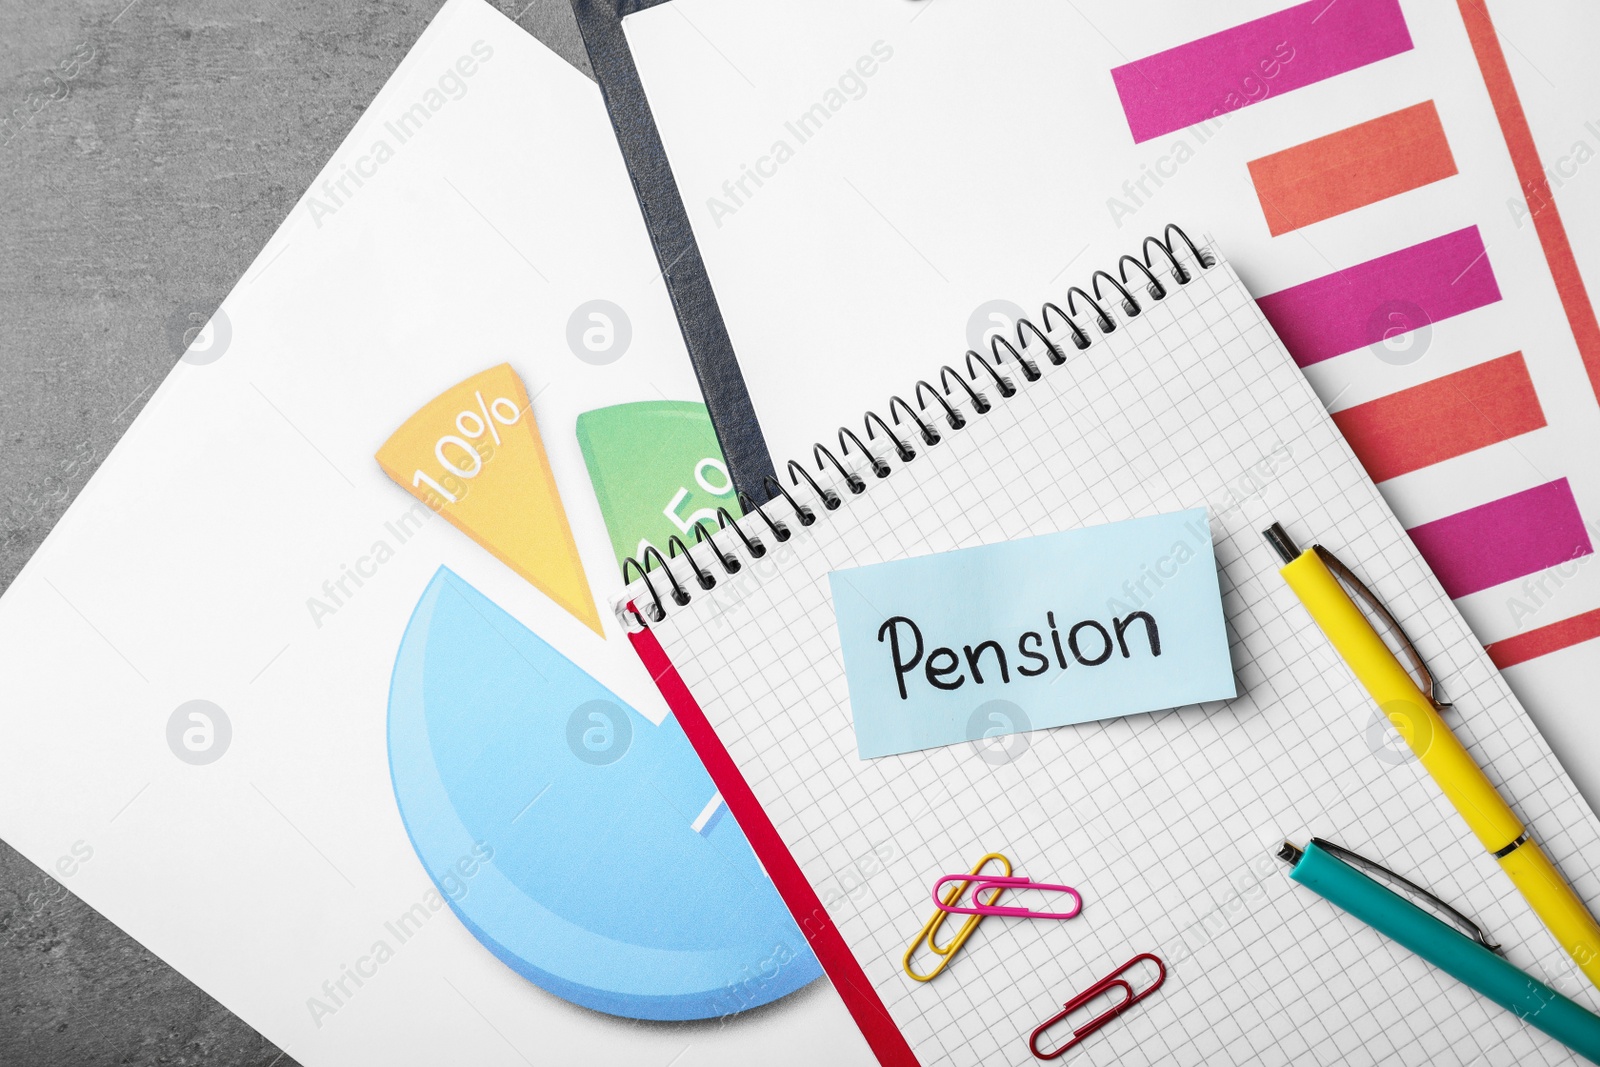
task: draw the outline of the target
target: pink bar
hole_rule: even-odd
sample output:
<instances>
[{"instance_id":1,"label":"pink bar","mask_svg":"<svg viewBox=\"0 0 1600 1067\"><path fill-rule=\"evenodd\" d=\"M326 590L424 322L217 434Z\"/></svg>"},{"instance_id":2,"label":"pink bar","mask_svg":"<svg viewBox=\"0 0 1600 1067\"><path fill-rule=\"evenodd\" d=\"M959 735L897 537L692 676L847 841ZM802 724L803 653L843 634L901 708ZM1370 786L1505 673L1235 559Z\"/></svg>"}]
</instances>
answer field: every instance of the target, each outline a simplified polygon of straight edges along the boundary
<instances>
[{"instance_id":1,"label":"pink bar","mask_svg":"<svg viewBox=\"0 0 1600 1067\"><path fill-rule=\"evenodd\" d=\"M1289 91L1313 84L1411 49L1413 44L1397 0L1312 0L1113 69L1111 73L1136 144Z\"/></svg>"},{"instance_id":2,"label":"pink bar","mask_svg":"<svg viewBox=\"0 0 1600 1067\"><path fill-rule=\"evenodd\" d=\"M1591 554L1593 549L1567 480L1562 478L1411 529L1410 536L1453 599Z\"/></svg>"},{"instance_id":3,"label":"pink bar","mask_svg":"<svg viewBox=\"0 0 1600 1067\"><path fill-rule=\"evenodd\" d=\"M1258 305L1298 364L1304 367L1343 353L1382 342L1386 336L1407 333L1501 299L1501 295L1477 228L1472 226L1261 298Z\"/></svg>"}]
</instances>

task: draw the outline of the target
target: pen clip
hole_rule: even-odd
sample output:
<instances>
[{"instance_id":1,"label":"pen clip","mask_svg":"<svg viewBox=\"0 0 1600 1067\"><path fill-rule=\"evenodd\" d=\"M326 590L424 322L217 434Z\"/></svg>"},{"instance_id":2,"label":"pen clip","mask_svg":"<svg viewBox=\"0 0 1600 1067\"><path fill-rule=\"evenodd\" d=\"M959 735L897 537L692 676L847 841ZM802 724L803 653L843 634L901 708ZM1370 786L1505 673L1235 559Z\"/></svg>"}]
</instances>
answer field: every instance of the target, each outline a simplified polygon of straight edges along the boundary
<instances>
[{"instance_id":1,"label":"pen clip","mask_svg":"<svg viewBox=\"0 0 1600 1067\"><path fill-rule=\"evenodd\" d=\"M1462 933L1491 951L1500 953L1500 946L1489 941L1486 931L1466 915L1421 886L1377 863L1326 839L1313 838L1313 842L1325 852L1384 879L1414 895L1423 898L1432 904L1458 927Z\"/></svg>"},{"instance_id":2,"label":"pen clip","mask_svg":"<svg viewBox=\"0 0 1600 1067\"><path fill-rule=\"evenodd\" d=\"M1333 574L1377 615L1398 638L1402 651L1420 677L1419 689L1426 693L1436 711L1443 711L1452 707L1451 703L1440 700L1438 684L1399 621L1373 591L1331 552L1318 543L1311 548Z\"/></svg>"}]
</instances>

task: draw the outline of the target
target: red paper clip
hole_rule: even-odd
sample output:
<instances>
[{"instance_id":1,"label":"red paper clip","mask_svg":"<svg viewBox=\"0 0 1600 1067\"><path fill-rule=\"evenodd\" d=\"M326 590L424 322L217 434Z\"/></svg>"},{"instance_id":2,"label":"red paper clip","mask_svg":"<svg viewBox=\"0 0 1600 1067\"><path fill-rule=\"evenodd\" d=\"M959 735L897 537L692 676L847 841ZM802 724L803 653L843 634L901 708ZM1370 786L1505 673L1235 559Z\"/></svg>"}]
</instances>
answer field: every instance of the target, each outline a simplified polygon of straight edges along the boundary
<instances>
[{"instance_id":1,"label":"red paper clip","mask_svg":"<svg viewBox=\"0 0 1600 1067\"><path fill-rule=\"evenodd\" d=\"M1148 996L1162 985L1167 975L1163 960L1151 953L1141 953L1065 1003L1062 1011L1043 1022L1030 1034L1029 1047L1035 1057L1042 1060L1050 1060L1058 1058L1134 1004ZM1114 988L1121 988L1123 999L1075 1030L1071 1039L1053 1051L1044 1054L1038 1050L1038 1042L1042 1033L1097 996ZM1146 960L1154 962L1159 972L1156 981L1136 994L1131 985L1120 976L1140 962Z\"/></svg>"},{"instance_id":2,"label":"red paper clip","mask_svg":"<svg viewBox=\"0 0 1600 1067\"><path fill-rule=\"evenodd\" d=\"M1016 876L1004 876L974 877L970 874L943 875L935 882L932 893L933 902L940 911L947 913L984 916L991 915L1030 918L1069 919L1079 915L1082 905L1081 895L1071 886L1037 883L1026 877ZM1025 907L1000 906L982 903L979 899L980 893L989 888L999 889L1032 889L1068 893L1073 899L1071 910L1066 912L1034 911ZM945 884L954 881L971 882L970 894L974 903L970 906L959 906L954 902L960 897L956 894L948 901L941 899L940 890ZM998 897L998 892L989 899Z\"/></svg>"}]
</instances>

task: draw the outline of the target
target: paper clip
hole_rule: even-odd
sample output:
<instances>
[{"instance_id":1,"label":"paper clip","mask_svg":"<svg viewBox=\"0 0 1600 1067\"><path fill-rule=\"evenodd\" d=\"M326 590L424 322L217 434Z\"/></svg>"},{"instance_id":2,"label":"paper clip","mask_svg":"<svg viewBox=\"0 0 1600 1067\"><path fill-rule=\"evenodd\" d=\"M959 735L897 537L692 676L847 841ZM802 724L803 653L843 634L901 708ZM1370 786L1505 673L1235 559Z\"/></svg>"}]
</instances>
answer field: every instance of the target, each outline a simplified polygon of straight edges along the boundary
<instances>
[{"instance_id":1,"label":"paper clip","mask_svg":"<svg viewBox=\"0 0 1600 1067\"><path fill-rule=\"evenodd\" d=\"M984 916L974 913L960 928L949 943L942 947L935 943L935 937L949 913L940 906L930 917L907 949L903 957L903 969L908 976L919 982L926 982L940 974L955 954L972 934ZM1011 864L1006 856L996 853L988 853L980 859L965 881L953 888L946 896L945 904L952 904L965 892L968 882L979 875L990 862L998 863L1007 878L1011 873ZM927 974L920 974L912 969L912 958L924 943L941 960ZM1004 890L1005 886L996 886L985 904L992 906Z\"/></svg>"},{"instance_id":2,"label":"paper clip","mask_svg":"<svg viewBox=\"0 0 1600 1067\"><path fill-rule=\"evenodd\" d=\"M1042 1060L1056 1059L1080 1043L1087 1037L1133 1005L1151 994L1163 984L1166 976L1165 965L1160 958L1150 953L1141 953L1065 1003L1062 1011L1043 1022L1031 1033L1029 1047L1035 1057ZM1123 998L1096 1017L1074 1030L1071 1039L1049 1053L1039 1052L1038 1041L1045 1031L1097 996L1114 988L1122 990ZM1159 973L1151 985L1136 994L1129 982L1120 976L1140 962L1147 960L1153 962Z\"/></svg>"},{"instance_id":3,"label":"paper clip","mask_svg":"<svg viewBox=\"0 0 1600 1067\"><path fill-rule=\"evenodd\" d=\"M994 915L1026 918L1069 919L1077 916L1081 911L1082 899L1077 890L1069 886L1034 882L1028 877L1017 876L973 878L970 874L944 875L936 881L932 894L933 902L941 912L956 914L980 916ZM1025 907L997 906L980 902L979 894L990 888L1023 888L1068 893L1073 899L1071 910L1066 912L1035 911ZM963 881L963 890L970 881L973 906L963 907L954 904L960 897L960 892L941 901L939 894L940 886L952 881ZM998 892L991 896L991 901L998 897Z\"/></svg>"}]
</instances>

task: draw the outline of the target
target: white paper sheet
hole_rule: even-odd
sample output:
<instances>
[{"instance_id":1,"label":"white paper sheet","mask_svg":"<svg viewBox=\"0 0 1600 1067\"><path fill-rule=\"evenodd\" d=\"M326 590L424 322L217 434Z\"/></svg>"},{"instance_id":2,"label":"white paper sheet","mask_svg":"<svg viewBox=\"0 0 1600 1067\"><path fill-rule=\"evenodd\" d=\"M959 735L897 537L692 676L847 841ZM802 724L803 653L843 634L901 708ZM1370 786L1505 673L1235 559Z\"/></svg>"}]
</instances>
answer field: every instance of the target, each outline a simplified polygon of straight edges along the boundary
<instances>
[{"instance_id":1,"label":"white paper sheet","mask_svg":"<svg viewBox=\"0 0 1600 1067\"><path fill-rule=\"evenodd\" d=\"M397 815L385 744L385 714L397 646L422 589L445 564L654 721L666 709L611 619L606 642L442 520L431 520L401 545L386 528L416 503L380 471L373 454L400 422L447 386L507 360L526 383L589 579L598 597L621 583L573 430L577 413L616 402L700 398L597 87L486 3L450 0L234 290L187 360L178 364L0 603L0 671L7 683L0 733L0 836L305 1065L574 1062L806 1062L820 1039L838 1062L863 1062L866 1052L825 980L755 1015L697 1024L641 1024L573 1007L525 981L485 950L447 910L401 944L386 926L433 891ZM621 305L634 331L628 352L605 367L581 361L567 345L568 315L595 297ZM168 749L167 720L191 699L212 700L231 721L232 743L216 763L191 767ZM307 608L382 538L395 549L326 616ZM393 955L373 962L380 939Z\"/></svg>"},{"instance_id":2,"label":"white paper sheet","mask_svg":"<svg viewBox=\"0 0 1600 1067\"><path fill-rule=\"evenodd\" d=\"M1105 264L1092 250L1116 249L1172 221L1218 234L1252 293L1264 295L1469 225L1480 227L1504 300L1434 325L1424 357L1397 365L1362 348L1306 370L1321 399L1336 411L1514 351L1523 351L1549 426L1390 480L1380 488L1408 528L1559 478L1567 478L1594 541L1600 537L1600 404L1585 374L1533 226L1519 210L1522 192L1455 2L1402 0L1413 50L1232 113L1203 144L1192 129L1134 145L1109 73L1112 68L1289 6L1281 0L1242 0L1206 5L1019 0L996 7L937 0L806 0L753 5L726 0L675 0L629 17L624 23L774 458L809 457L815 435L858 420L931 366L959 360L973 320L1038 310L1041 301ZM1435 100L1459 174L1279 237L1270 237L1246 162L1424 100ZM1583 47L1600 29L1590 8L1533 9L1488 4L1545 164L1568 175L1555 193L1582 268L1596 278L1600 183L1585 156L1600 153L1600 127L1588 128L1600 89ZM1600 641L1515 666L1510 673L1591 797L1600 797L1600 766L1578 757L1590 699L1574 681L1600 670ZM1532 595L1516 580L1461 597L1459 604L1481 641L1492 642L1600 607L1600 570L1589 557ZM819 103L830 117L798 124Z\"/></svg>"}]
</instances>

